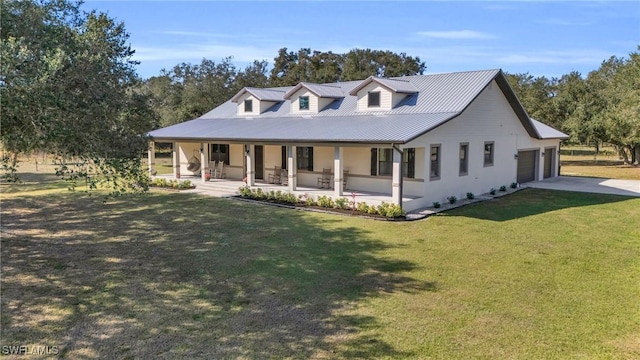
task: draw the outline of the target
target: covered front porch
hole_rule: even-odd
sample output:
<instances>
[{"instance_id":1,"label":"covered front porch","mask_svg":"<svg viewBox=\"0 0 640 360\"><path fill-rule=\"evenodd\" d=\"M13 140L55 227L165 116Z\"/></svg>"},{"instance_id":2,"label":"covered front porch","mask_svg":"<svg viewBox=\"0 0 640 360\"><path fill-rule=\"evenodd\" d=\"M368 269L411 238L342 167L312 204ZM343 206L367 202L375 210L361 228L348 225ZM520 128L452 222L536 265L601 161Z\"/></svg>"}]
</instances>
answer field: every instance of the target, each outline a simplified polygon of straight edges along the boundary
<instances>
[{"instance_id":1,"label":"covered front porch","mask_svg":"<svg viewBox=\"0 0 640 360\"><path fill-rule=\"evenodd\" d=\"M244 181L232 179L211 179L202 183L199 176L181 176L179 180L189 180L196 184L196 188L187 192L219 197L229 197L239 195L239 188L246 185ZM261 188L264 192L275 191L290 192L298 196L306 196L316 199L321 196L327 196L335 199L335 191L331 189L322 189L313 187L299 186L293 191L289 191L288 186L267 183L260 181L253 184L252 188ZM378 206L383 202L388 203L393 203L393 198L390 194L362 191L356 191L346 190L342 197L346 197L351 201L355 193L355 202L364 202L370 205ZM408 211L414 210L418 207L417 204L418 197L405 195L402 199L404 209ZM163 177L169 179L176 179L172 174L166 175L159 175L155 177Z\"/></svg>"},{"instance_id":2,"label":"covered front porch","mask_svg":"<svg viewBox=\"0 0 640 360\"><path fill-rule=\"evenodd\" d=\"M424 153L423 149L411 149L411 167L404 161L402 148L392 144L360 144L343 146L342 144L251 144L233 143L225 144L206 142L173 142L172 159L173 172L171 178L189 179L201 189L220 194L236 195L240 186L261 187L265 191L281 191L316 198L320 196L327 196L336 199L342 197L350 198L354 193L356 197L356 202L365 202L370 205L377 205L383 202L401 205L407 212L419 207L416 200L421 198L424 180L411 175L411 178L401 176L410 168L411 174L422 174ZM213 161L224 164L221 178L211 175L210 169ZM148 163L151 172L155 163L154 142L150 142ZM195 172L190 165L194 159L200 164ZM275 173L282 175L275 180Z\"/></svg>"}]
</instances>

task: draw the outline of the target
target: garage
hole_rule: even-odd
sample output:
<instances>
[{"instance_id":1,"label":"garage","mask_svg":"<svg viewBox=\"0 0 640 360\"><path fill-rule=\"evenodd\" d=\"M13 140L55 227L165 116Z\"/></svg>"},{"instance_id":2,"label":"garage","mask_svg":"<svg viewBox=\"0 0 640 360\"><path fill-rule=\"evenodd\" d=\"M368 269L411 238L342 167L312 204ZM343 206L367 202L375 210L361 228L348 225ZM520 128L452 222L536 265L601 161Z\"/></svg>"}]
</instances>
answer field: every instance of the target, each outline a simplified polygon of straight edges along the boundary
<instances>
[{"instance_id":1,"label":"garage","mask_svg":"<svg viewBox=\"0 0 640 360\"><path fill-rule=\"evenodd\" d=\"M518 154L517 177L517 182L522 184L528 182L536 180L535 172L536 168L537 150L532 150L530 151L519 151Z\"/></svg>"}]
</instances>

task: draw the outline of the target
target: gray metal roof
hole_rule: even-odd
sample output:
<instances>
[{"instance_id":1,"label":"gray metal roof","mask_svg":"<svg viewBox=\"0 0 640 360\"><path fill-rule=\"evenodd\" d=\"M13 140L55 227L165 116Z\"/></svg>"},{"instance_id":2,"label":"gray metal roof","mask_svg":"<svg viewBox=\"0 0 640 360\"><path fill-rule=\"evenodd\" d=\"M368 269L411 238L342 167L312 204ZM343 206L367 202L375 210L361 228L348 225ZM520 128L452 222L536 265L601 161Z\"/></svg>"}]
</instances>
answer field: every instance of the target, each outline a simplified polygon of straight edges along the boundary
<instances>
[{"instance_id":1,"label":"gray metal roof","mask_svg":"<svg viewBox=\"0 0 640 360\"><path fill-rule=\"evenodd\" d=\"M237 102L244 93L248 92L252 95L259 100L264 101L271 101L276 102L284 100L284 95L286 91L279 89L259 88L245 87L238 92L231 100L233 102Z\"/></svg>"},{"instance_id":2,"label":"gray metal roof","mask_svg":"<svg viewBox=\"0 0 640 360\"><path fill-rule=\"evenodd\" d=\"M361 142L404 143L414 138L416 134L424 133L456 115L455 113L436 113L432 114L420 114L365 116L299 117L225 119L201 118L153 131L151 135L155 138L163 138L177 140L208 140L277 142L281 143L292 142Z\"/></svg>"},{"instance_id":3,"label":"gray metal roof","mask_svg":"<svg viewBox=\"0 0 640 360\"><path fill-rule=\"evenodd\" d=\"M285 99L289 99L292 95L303 87L317 96L321 98L342 98L345 96L340 86L334 85L318 84L301 82L286 93L284 96Z\"/></svg>"},{"instance_id":4,"label":"gray metal roof","mask_svg":"<svg viewBox=\"0 0 640 360\"><path fill-rule=\"evenodd\" d=\"M407 84L419 92L408 95L392 110L366 111L357 111L357 96L347 95L364 82L356 81L318 85L306 83L297 86L313 87L318 91L339 90L344 96L335 100L316 114L300 115L290 113L290 101L284 101L284 94L296 87L284 87L263 89L245 88L230 100L194 120L152 131L148 134L156 139L179 140L273 141L287 142L306 141L367 142L406 142L459 115L494 79L531 137L542 138L540 133L553 134L543 126L535 126L513 92L500 69L491 70L409 76L382 80L396 84ZM254 96L273 99L277 93L281 99L263 113L253 118L237 114L237 104L231 102L244 92L249 90Z\"/></svg>"},{"instance_id":5,"label":"gray metal roof","mask_svg":"<svg viewBox=\"0 0 640 360\"><path fill-rule=\"evenodd\" d=\"M531 120L541 138L544 139L568 139L569 137L568 135L534 119L532 117Z\"/></svg>"},{"instance_id":6,"label":"gray metal roof","mask_svg":"<svg viewBox=\"0 0 640 360\"><path fill-rule=\"evenodd\" d=\"M409 81L401 78L378 78L371 76L363 81L350 91L350 95L357 96L357 92L372 82L375 82L397 93L405 93L410 94L417 93L418 89Z\"/></svg>"}]
</instances>

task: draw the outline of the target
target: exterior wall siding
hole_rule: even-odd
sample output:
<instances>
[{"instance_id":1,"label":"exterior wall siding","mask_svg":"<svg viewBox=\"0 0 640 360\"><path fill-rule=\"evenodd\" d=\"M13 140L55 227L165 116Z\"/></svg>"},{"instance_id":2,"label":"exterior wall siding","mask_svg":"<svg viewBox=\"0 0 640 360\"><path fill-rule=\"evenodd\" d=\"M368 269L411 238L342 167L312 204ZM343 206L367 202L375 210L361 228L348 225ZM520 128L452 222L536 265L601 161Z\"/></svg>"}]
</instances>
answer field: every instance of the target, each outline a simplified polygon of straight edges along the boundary
<instances>
[{"instance_id":1,"label":"exterior wall siding","mask_svg":"<svg viewBox=\"0 0 640 360\"><path fill-rule=\"evenodd\" d=\"M200 143L193 143L181 142L176 144L178 147L180 170L180 175L195 175L200 172L192 172L187 170L189 160L192 156L196 156L197 159L200 160Z\"/></svg>"},{"instance_id":2,"label":"exterior wall siding","mask_svg":"<svg viewBox=\"0 0 640 360\"><path fill-rule=\"evenodd\" d=\"M318 102L318 97L306 89L302 88L291 96L291 114L310 114L317 113L319 105ZM299 97L308 95L309 99L309 110L299 110Z\"/></svg>"},{"instance_id":3,"label":"exterior wall siding","mask_svg":"<svg viewBox=\"0 0 640 360\"><path fill-rule=\"evenodd\" d=\"M249 93L245 93L239 100L237 104L237 114L245 116L257 116L264 112L275 104L275 102L263 101L259 100ZM244 103L245 100L252 100L252 112L245 112Z\"/></svg>"},{"instance_id":4,"label":"exterior wall siding","mask_svg":"<svg viewBox=\"0 0 640 360\"><path fill-rule=\"evenodd\" d=\"M531 149L539 149L543 152L545 147L559 147L559 140L540 140L531 138L524 128L495 82L493 82L477 97L461 115L409 143L404 147L424 147L426 152L423 158L423 172L425 180L421 191L424 195L421 206L431 206L433 201L445 202L447 197L453 195L460 199L465 198L468 191L477 194L486 193L492 188L498 188L502 185L509 185L516 181L517 169L517 160L514 155L520 150ZM430 162L429 155L430 144L440 144L440 166L441 172L439 180L429 181ZM459 149L461 143L468 143L468 174L463 176L459 175ZM494 160L492 166L484 166L484 144L489 141L494 141ZM539 162L540 180L544 171L543 162Z\"/></svg>"}]
</instances>

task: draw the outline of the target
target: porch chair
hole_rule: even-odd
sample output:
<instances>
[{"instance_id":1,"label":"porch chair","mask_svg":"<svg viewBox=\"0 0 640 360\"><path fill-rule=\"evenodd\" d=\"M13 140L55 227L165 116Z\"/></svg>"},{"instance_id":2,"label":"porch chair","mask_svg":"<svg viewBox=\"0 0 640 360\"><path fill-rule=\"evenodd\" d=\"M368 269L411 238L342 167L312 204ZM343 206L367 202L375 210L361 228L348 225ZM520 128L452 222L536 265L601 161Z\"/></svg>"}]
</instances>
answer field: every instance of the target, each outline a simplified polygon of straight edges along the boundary
<instances>
[{"instance_id":1,"label":"porch chair","mask_svg":"<svg viewBox=\"0 0 640 360\"><path fill-rule=\"evenodd\" d=\"M281 166L274 166L273 174L269 174L268 182L271 183L276 184L280 184L281 180Z\"/></svg>"},{"instance_id":2,"label":"porch chair","mask_svg":"<svg viewBox=\"0 0 640 360\"><path fill-rule=\"evenodd\" d=\"M225 174L223 170L224 165L224 161L218 161L218 165L216 171L216 177L219 179L223 179L225 176Z\"/></svg>"},{"instance_id":3,"label":"porch chair","mask_svg":"<svg viewBox=\"0 0 640 360\"><path fill-rule=\"evenodd\" d=\"M317 187L322 189L323 188L330 188L331 186L331 169L323 168L322 177L318 178L317 179Z\"/></svg>"},{"instance_id":4,"label":"porch chair","mask_svg":"<svg viewBox=\"0 0 640 360\"><path fill-rule=\"evenodd\" d=\"M288 173L286 169L282 169L280 173L281 173L281 179L280 184L286 186L288 185Z\"/></svg>"},{"instance_id":5,"label":"porch chair","mask_svg":"<svg viewBox=\"0 0 640 360\"><path fill-rule=\"evenodd\" d=\"M208 171L211 176L212 180L214 178L216 178L216 165L217 167L216 161L209 161L209 164Z\"/></svg>"}]
</instances>

